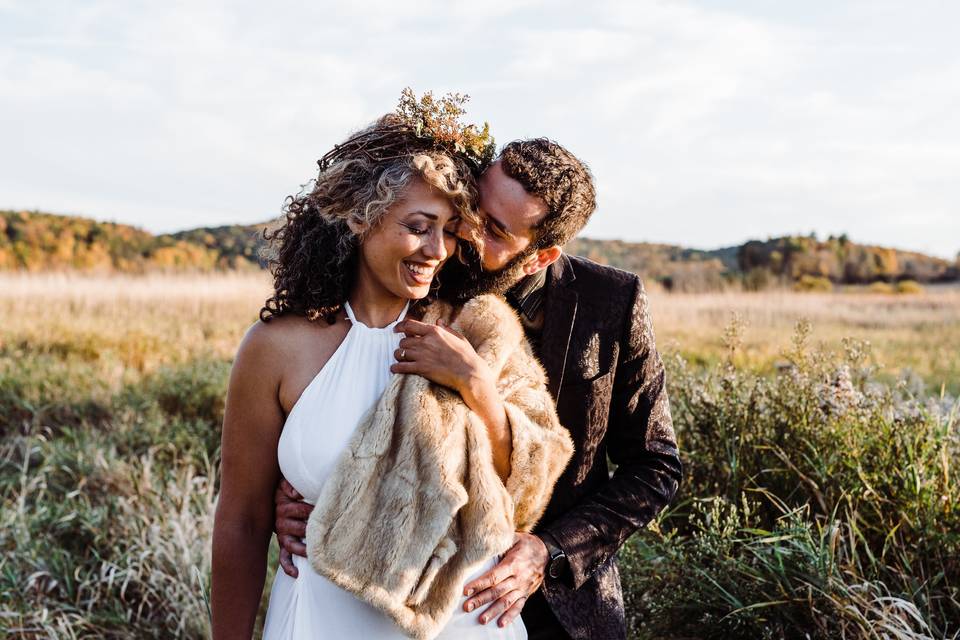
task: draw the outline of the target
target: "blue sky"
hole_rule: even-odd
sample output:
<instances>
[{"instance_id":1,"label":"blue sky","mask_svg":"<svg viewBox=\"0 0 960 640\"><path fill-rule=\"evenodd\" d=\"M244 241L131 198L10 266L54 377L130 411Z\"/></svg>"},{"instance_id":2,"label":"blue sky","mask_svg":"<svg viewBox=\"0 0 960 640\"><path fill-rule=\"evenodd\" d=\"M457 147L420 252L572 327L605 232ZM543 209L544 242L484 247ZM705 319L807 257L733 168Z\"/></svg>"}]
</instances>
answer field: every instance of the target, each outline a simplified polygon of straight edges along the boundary
<instances>
[{"instance_id":1,"label":"blue sky","mask_svg":"<svg viewBox=\"0 0 960 640\"><path fill-rule=\"evenodd\" d=\"M780 2L766 1L670 2L537 2L525 0L377 2L57 2L0 0L0 208L35 208L133 224L155 231L263 220L278 214L284 198L315 175L315 160L351 131L394 107L401 88L470 93L469 119L489 121L499 142L544 134L563 143L590 164L598 183L600 207L583 235L711 248L784 233L848 233L853 239L954 257L960 249L960 51L956 35L960 4L951 2Z\"/></svg>"}]
</instances>

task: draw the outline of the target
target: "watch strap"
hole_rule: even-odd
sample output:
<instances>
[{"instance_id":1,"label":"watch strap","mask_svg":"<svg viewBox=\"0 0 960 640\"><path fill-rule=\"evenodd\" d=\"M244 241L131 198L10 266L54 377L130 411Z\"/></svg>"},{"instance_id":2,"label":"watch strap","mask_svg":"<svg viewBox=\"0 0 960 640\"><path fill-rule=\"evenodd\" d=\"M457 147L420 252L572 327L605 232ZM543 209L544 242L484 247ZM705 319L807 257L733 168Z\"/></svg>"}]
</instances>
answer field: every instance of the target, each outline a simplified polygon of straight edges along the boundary
<instances>
[{"instance_id":1,"label":"watch strap","mask_svg":"<svg viewBox=\"0 0 960 640\"><path fill-rule=\"evenodd\" d=\"M565 571L568 563L565 553L557 544L555 539L549 534L537 534L544 543L548 552L549 558L546 569L546 574L550 579L559 579Z\"/></svg>"}]
</instances>

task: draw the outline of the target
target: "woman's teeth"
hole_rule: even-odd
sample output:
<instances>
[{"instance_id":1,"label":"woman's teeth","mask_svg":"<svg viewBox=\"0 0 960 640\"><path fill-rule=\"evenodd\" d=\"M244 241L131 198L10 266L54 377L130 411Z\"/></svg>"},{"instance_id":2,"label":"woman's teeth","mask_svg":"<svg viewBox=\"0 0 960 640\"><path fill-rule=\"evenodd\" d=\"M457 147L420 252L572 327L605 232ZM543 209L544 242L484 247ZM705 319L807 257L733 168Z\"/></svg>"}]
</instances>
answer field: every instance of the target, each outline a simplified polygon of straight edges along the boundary
<instances>
[{"instance_id":1,"label":"woman's teeth","mask_svg":"<svg viewBox=\"0 0 960 640\"><path fill-rule=\"evenodd\" d=\"M404 262L404 264L412 276L415 281L421 284L428 284L431 282L435 269L434 267L430 267Z\"/></svg>"}]
</instances>

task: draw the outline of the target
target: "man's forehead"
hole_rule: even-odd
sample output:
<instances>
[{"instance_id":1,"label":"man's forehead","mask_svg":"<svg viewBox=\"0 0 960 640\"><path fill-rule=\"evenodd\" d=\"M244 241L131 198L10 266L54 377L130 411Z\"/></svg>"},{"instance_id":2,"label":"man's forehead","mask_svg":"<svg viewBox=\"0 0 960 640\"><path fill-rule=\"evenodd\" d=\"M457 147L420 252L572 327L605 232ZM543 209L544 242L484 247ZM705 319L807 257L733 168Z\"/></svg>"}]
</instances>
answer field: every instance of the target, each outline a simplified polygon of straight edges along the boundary
<instances>
[{"instance_id":1,"label":"man's forehead","mask_svg":"<svg viewBox=\"0 0 960 640\"><path fill-rule=\"evenodd\" d=\"M546 204L542 199L527 192L521 183L507 175L500 166L500 162L496 162L485 171L479 182L480 204L484 213L495 219L513 233L521 233L533 227L543 218L547 210Z\"/></svg>"}]
</instances>

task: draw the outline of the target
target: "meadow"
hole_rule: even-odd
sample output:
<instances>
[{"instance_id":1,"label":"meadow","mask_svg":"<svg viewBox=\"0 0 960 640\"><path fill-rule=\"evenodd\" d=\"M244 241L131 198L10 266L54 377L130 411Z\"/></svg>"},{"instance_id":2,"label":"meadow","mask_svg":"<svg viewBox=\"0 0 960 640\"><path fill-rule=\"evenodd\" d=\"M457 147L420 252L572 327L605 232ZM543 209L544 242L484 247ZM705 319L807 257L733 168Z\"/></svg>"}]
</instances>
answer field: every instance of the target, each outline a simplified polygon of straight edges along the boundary
<instances>
[{"instance_id":1,"label":"meadow","mask_svg":"<svg viewBox=\"0 0 960 640\"><path fill-rule=\"evenodd\" d=\"M632 537L620 555L631 632L635 638L836 637L899 638L960 637L960 482L956 465L960 451L960 289L930 288L920 295L876 295L861 292L670 294L650 288L657 340L667 365L671 404L686 472L677 501L647 529ZM249 273L193 276L134 276L0 275L0 631L5 637L70 638L199 638L207 636L210 545L224 394L234 351L270 289L265 274Z\"/></svg>"}]
</instances>

